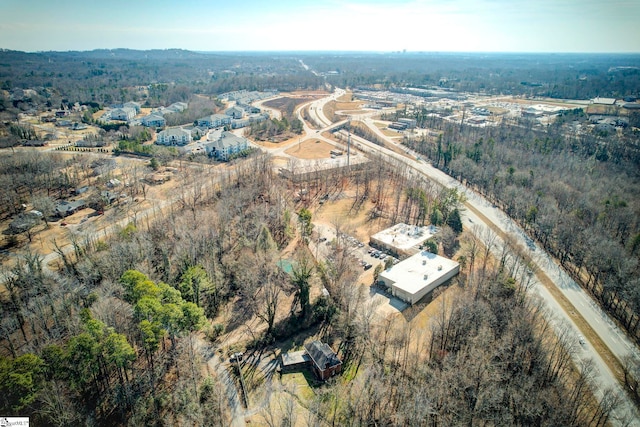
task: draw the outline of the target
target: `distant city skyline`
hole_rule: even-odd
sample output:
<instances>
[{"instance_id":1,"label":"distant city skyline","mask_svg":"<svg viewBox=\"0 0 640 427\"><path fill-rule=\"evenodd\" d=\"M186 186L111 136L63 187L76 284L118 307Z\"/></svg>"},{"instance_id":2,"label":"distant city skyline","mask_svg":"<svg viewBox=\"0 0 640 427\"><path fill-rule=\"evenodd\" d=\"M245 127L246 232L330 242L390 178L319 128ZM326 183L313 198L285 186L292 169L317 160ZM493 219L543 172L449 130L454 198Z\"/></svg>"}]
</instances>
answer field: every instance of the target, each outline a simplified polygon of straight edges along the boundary
<instances>
[{"instance_id":1,"label":"distant city skyline","mask_svg":"<svg viewBox=\"0 0 640 427\"><path fill-rule=\"evenodd\" d=\"M0 18L0 48L27 51L58 51L124 48L135 49L161 49L178 48L196 51L371 51L518 52L640 53L640 0L627 0L373 0L275 1L247 0L239 3L199 0L177 2L165 0L146 0L95 2L68 0L49 2L38 0L2 0L2 14Z\"/></svg>"}]
</instances>

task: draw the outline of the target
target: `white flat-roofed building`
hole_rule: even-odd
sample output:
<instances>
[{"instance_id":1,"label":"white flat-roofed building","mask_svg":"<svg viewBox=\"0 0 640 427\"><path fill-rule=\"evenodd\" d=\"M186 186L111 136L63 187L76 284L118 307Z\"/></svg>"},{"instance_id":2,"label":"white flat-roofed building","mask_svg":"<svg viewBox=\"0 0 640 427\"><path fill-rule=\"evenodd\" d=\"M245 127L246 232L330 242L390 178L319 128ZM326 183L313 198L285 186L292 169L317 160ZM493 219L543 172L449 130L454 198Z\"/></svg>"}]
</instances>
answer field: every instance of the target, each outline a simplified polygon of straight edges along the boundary
<instances>
[{"instance_id":1,"label":"white flat-roofed building","mask_svg":"<svg viewBox=\"0 0 640 427\"><path fill-rule=\"evenodd\" d=\"M616 101L616 99L614 98L609 98L597 97L592 100L593 104L610 105L614 105Z\"/></svg>"},{"instance_id":2,"label":"white flat-roofed building","mask_svg":"<svg viewBox=\"0 0 640 427\"><path fill-rule=\"evenodd\" d=\"M438 229L434 225L426 226L415 226L402 223L399 223L389 228L381 231L375 234L370 237L370 243L374 246L397 254L399 257L412 255L418 251L418 247L437 233Z\"/></svg>"},{"instance_id":3,"label":"white flat-roofed building","mask_svg":"<svg viewBox=\"0 0 640 427\"><path fill-rule=\"evenodd\" d=\"M393 295L402 300L412 305L416 303L426 295L459 273L459 264L452 260L431 253L426 251L422 251L380 273L378 277L378 282L383 282Z\"/></svg>"}]
</instances>

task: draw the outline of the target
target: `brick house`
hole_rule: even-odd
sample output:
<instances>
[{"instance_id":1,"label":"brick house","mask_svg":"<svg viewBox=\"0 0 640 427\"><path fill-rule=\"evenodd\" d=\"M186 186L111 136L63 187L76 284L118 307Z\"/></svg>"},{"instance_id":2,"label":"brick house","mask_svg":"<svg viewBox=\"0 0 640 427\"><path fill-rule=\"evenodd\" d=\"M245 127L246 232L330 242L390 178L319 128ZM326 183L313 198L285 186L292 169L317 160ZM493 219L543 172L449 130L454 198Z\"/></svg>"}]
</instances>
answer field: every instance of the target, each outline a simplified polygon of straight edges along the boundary
<instances>
[{"instance_id":1,"label":"brick house","mask_svg":"<svg viewBox=\"0 0 640 427\"><path fill-rule=\"evenodd\" d=\"M320 380L324 381L341 372L342 367L342 363L338 358L335 352L325 343L318 341L314 341L305 345L305 349L311 361L311 366L314 373Z\"/></svg>"}]
</instances>

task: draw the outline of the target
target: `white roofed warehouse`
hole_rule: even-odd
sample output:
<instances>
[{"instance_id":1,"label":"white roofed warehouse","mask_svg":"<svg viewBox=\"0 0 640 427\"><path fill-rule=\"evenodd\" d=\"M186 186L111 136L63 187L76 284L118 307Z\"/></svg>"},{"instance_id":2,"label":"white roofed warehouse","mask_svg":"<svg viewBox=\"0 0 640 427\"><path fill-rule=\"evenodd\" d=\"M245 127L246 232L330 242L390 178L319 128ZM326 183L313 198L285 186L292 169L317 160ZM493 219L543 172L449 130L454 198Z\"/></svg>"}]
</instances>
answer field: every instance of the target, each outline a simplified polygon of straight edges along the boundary
<instances>
[{"instance_id":1,"label":"white roofed warehouse","mask_svg":"<svg viewBox=\"0 0 640 427\"><path fill-rule=\"evenodd\" d=\"M378 282L383 282L393 295L412 305L416 303L426 295L459 273L459 264L452 260L434 254L426 251L422 251L380 273L378 277Z\"/></svg>"},{"instance_id":2,"label":"white roofed warehouse","mask_svg":"<svg viewBox=\"0 0 640 427\"><path fill-rule=\"evenodd\" d=\"M432 237L439 231L434 225L426 226L415 226L401 223L395 225L370 236L370 243L374 246L397 254L400 258L412 255L419 251L419 246Z\"/></svg>"}]
</instances>

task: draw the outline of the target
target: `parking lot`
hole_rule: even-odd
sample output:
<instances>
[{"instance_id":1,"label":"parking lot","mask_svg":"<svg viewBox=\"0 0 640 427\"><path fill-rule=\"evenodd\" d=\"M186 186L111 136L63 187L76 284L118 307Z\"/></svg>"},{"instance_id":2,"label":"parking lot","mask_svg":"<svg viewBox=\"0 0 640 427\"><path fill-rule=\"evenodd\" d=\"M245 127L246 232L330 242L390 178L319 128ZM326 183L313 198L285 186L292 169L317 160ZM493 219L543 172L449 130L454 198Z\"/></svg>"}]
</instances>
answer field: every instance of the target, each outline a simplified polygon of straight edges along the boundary
<instances>
[{"instance_id":1,"label":"parking lot","mask_svg":"<svg viewBox=\"0 0 640 427\"><path fill-rule=\"evenodd\" d=\"M337 238L334 230L325 226L317 226L316 231L318 234L317 240L311 243L316 244L315 253L318 259L326 259L330 254L331 245L338 243L343 247L348 249L350 255L354 263L357 263L365 272L379 264L384 265L389 260L395 264L400 261L389 253L372 247L366 243L346 233L340 233Z\"/></svg>"}]
</instances>

